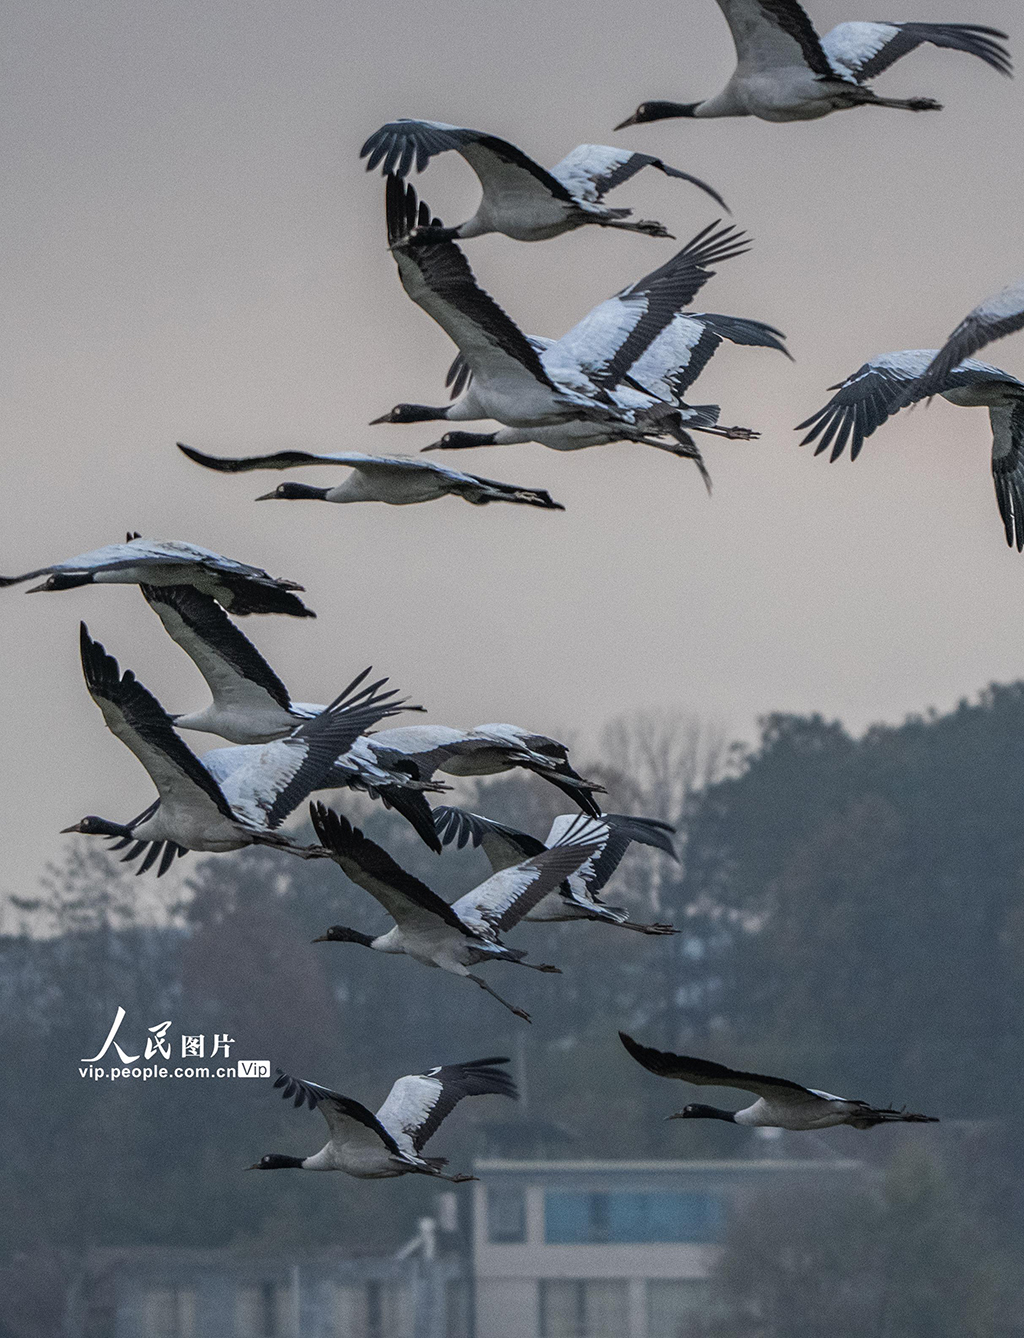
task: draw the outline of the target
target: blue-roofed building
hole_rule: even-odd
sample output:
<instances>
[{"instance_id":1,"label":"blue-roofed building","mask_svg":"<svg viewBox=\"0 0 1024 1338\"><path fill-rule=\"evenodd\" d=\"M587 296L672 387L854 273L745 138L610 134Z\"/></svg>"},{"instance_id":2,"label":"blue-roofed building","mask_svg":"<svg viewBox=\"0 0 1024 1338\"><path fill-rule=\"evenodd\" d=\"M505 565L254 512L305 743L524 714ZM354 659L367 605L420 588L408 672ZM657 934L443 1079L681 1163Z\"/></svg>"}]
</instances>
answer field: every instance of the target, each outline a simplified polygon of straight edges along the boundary
<instances>
[{"instance_id":1,"label":"blue-roofed building","mask_svg":"<svg viewBox=\"0 0 1024 1338\"><path fill-rule=\"evenodd\" d=\"M475 1281L475 1338L703 1338L709 1316L709 1281L730 1217L772 1187L831 1177L843 1179L867 1173L862 1163L851 1160L795 1160L772 1158L754 1161L478 1161L474 1168L480 1182L473 1187L472 1269Z\"/></svg>"}]
</instances>

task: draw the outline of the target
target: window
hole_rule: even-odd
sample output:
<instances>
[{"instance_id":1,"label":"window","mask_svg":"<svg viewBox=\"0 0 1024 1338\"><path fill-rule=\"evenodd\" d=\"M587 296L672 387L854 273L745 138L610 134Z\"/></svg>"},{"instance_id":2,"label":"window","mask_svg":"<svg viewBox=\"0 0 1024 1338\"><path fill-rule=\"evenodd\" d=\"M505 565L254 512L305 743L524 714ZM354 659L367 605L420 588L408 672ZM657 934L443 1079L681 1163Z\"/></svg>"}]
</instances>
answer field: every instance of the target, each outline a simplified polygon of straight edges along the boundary
<instances>
[{"instance_id":1,"label":"window","mask_svg":"<svg viewBox=\"0 0 1024 1338\"><path fill-rule=\"evenodd\" d=\"M145 1331L149 1338L193 1338L195 1331L195 1292L191 1288L167 1286L149 1289L145 1294L143 1303Z\"/></svg>"},{"instance_id":2,"label":"window","mask_svg":"<svg viewBox=\"0 0 1024 1338\"><path fill-rule=\"evenodd\" d=\"M628 1285L626 1281L597 1279L569 1280L544 1280L540 1284L540 1338L622 1338L628 1331Z\"/></svg>"},{"instance_id":3,"label":"window","mask_svg":"<svg viewBox=\"0 0 1024 1338\"><path fill-rule=\"evenodd\" d=\"M470 1331L469 1290L466 1283L460 1279L451 1279L445 1285L445 1338L469 1338Z\"/></svg>"},{"instance_id":4,"label":"window","mask_svg":"<svg viewBox=\"0 0 1024 1338\"><path fill-rule=\"evenodd\" d=\"M324 1338L370 1338L400 1338L408 1331L401 1314L403 1295L401 1289L388 1281L371 1280L348 1284L334 1283L328 1293L327 1313L331 1316L330 1322L324 1330Z\"/></svg>"},{"instance_id":5,"label":"window","mask_svg":"<svg viewBox=\"0 0 1024 1338\"><path fill-rule=\"evenodd\" d=\"M398 1338L407 1331L402 1321L401 1290L391 1282L371 1281L365 1284L365 1338Z\"/></svg>"},{"instance_id":6,"label":"window","mask_svg":"<svg viewBox=\"0 0 1024 1338\"><path fill-rule=\"evenodd\" d=\"M549 1191L545 1196L545 1239L548 1244L640 1243L711 1243L719 1239L723 1223L722 1205L718 1198L706 1194L661 1192L575 1192Z\"/></svg>"},{"instance_id":7,"label":"window","mask_svg":"<svg viewBox=\"0 0 1024 1338\"><path fill-rule=\"evenodd\" d=\"M526 1239L525 1191L519 1187L490 1185L487 1191L487 1222L488 1240L492 1243L523 1243Z\"/></svg>"},{"instance_id":8,"label":"window","mask_svg":"<svg viewBox=\"0 0 1024 1338\"><path fill-rule=\"evenodd\" d=\"M324 1327L324 1338L355 1338L361 1335L359 1324L362 1298L362 1287L335 1282L331 1282L324 1285L324 1295L327 1320Z\"/></svg>"},{"instance_id":9,"label":"window","mask_svg":"<svg viewBox=\"0 0 1024 1338\"><path fill-rule=\"evenodd\" d=\"M707 1333L708 1309L710 1301L707 1283L700 1281L650 1280L647 1285L648 1338L702 1338Z\"/></svg>"},{"instance_id":10,"label":"window","mask_svg":"<svg viewBox=\"0 0 1024 1338\"><path fill-rule=\"evenodd\" d=\"M240 1288L236 1296L236 1338L292 1338L293 1333L292 1314L293 1301L291 1287L287 1284L268 1280L261 1283Z\"/></svg>"}]
</instances>

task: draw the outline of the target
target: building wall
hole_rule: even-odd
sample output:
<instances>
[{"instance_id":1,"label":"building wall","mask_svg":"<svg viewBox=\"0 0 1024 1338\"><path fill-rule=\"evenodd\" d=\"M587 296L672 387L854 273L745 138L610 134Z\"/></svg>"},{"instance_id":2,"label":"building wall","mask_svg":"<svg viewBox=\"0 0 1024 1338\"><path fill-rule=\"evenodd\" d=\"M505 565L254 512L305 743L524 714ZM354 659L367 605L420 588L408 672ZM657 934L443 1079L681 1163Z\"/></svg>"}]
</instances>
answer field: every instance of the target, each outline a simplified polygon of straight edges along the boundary
<instances>
[{"instance_id":1,"label":"building wall","mask_svg":"<svg viewBox=\"0 0 1024 1338\"><path fill-rule=\"evenodd\" d=\"M533 1277L513 1278L494 1276L477 1280L477 1338L532 1338L536 1338L539 1328L538 1288Z\"/></svg>"},{"instance_id":2,"label":"building wall","mask_svg":"<svg viewBox=\"0 0 1024 1338\"><path fill-rule=\"evenodd\" d=\"M718 1258L729 1215L743 1211L751 1198L773 1184L821 1176L860 1173L857 1162L765 1162L568 1163L480 1162L474 1167L480 1182L474 1186L472 1244L476 1294L477 1338L559 1338L582 1335L586 1338L701 1338L708 1315L709 1278Z\"/></svg>"}]
</instances>

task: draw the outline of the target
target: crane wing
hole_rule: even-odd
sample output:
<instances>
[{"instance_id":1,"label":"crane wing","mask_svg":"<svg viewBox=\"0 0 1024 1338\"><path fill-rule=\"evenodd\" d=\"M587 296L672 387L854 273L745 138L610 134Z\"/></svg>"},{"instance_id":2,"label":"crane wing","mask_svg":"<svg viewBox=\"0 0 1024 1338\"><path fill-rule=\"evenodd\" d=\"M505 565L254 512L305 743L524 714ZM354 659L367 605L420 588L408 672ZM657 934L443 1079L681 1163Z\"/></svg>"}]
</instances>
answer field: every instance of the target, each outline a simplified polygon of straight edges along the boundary
<instances>
[{"instance_id":1,"label":"crane wing","mask_svg":"<svg viewBox=\"0 0 1024 1338\"><path fill-rule=\"evenodd\" d=\"M476 937L473 929L463 923L455 909L419 880L409 874L381 847L367 838L344 818L322 804L311 804L310 811L314 827L322 844L331 851L335 860L350 879L376 899L396 922L406 926L435 930L440 922L470 938Z\"/></svg>"},{"instance_id":2,"label":"crane wing","mask_svg":"<svg viewBox=\"0 0 1024 1338\"><path fill-rule=\"evenodd\" d=\"M1024 550L1024 399L1011 408L990 409L990 416L993 429L992 470L998 504L1008 545L1015 546L1018 552Z\"/></svg>"},{"instance_id":3,"label":"crane wing","mask_svg":"<svg viewBox=\"0 0 1024 1338\"><path fill-rule=\"evenodd\" d=\"M591 897L599 892L611 878L632 842L657 848L677 859L672 836L675 829L669 824L658 820L614 814L602 814L600 820L607 830L607 836L598 850L580 869L572 881L581 880ZM577 815L562 815L555 818L547 839L549 845L556 844L577 819Z\"/></svg>"},{"instance_id":4,"label":"crane wing","mask_svg":"<svg viewBox=\"0 0 1024 1338\"><path fill-rule=\"evenodd\" d=\"M1009 51L997 39L1007 40L1008 35L1000 30L980 25L959 23L875 22L854 21L839 24L821 39L821 46L833 66L859 83L869 81L924 43L973 54L1004 75L1012 75L1013 66Z\"/></svg>"},{"instance_id":5,"label":"crane wing","mask_svg":"<svg viewBox=\"0 0 1024 1338\"><path fill-rule=\"evenodd\" d=\"M704 229L666 263L595 307L544 354L546 366L564 362L580 367L599 384L611 389L620 384L635 362L715 273L711 266L740 255L749 248L749 239L734 227L715 223Z\"/></svg>"},{"instance_id":6,"label":"crane wing","mask_svg":"<svg viewBox=\"0 0 1024 1338\"><path fill-rule=\"evenodd\" d=\"M724 340L740 345L773 349L791 357L783 342L785 336L775 328L758 321L710 313L684 313L678 315L659 333L627 370L628 380L652 395L680 404L686 392L696 381Z\"/></svg>"},{"instance_id":7,"label":"crane wing","mask_svg":"<svg viewBox=\"0 0 1024 1338\"><path fill-rule=\"evenodd\" d=\"M912 387L912 398L922 398L942 393L943 384L953 368L988 344L1024 328L1024 278L1005 288L970 312L951 334L942 348Z\"/></svg>"},{"instance_id":8,"label":"crane wing","mask_svg":"<svg viewBox=\"0 0 1024 1338\"><path fill-rule=\"evenodd\" d=\"M699 1085L739 1088L769 1100L774 1104L801 1104L811 1097L840 1100L784 1079L734 1070L722 1065L694 1057L677 1055L647 1047L620 1031L619 1036L627 1052L641 1065L659 1076L676 1079Z\"/></svg>"},{"instance_id":9,"label":"crane wing","mask_svg":"<svg viewBox=\"0 0 1024 1338\"><path fill-rule=\"evenodd\" d=\"M506 1057L491 1057L459 1064L436 1067L422 1074L405 1076L397 1080L377 1114L377 1118L407 1154L419 1154L443 1121L464 1097L497 1094L518 1100L518 1092L510 1075L496 1066L510 1063Z\"/></svg>"},{"instance_id":10,"label":"crane wing","mask_svg":"<svg viewBox=\"0 0 1024 1338\"><path fill-rule=\"evenodd\" d=\"M277 1068L278 1076L273 1084L275 1088L283 1088L282 1095L285 1100L294 1098L293 1103L298 1109L307 1104L310 1109L319 1109L327 1123L332 1139L339 1144L364 1143L378 1150L381 1143L396 1156L402 1156L402 1150L394 1138L375 1115L359 1102L312 1082L295 1078Z\"/></svg>"},{"instance_id":11,"label":"crane wing","mask_svg":"<svg viewBox=\"0 0 1024 1338\"><path fill-rule=\"evenodd\" d=\"M395 690L378 691L388 680L382 679L363 687L369 668L356 677L340 695L318 715L303 722L286 737L264 744L246 745L245 764L237 764L222 784L234 810L262 828L276 829L308 794L326 784L336 762L364 732L380 719L409 708L403 701L394 701Z\"/></svg>"},{"instance_id":12,"label":"crane wing","mask_svg":"<svg viewBox=\"0 0 1024 1338\"><path fill-rule=\"evenodd\" d=\"M157 787L161 803L186 805L193 810L207 810L212 821L216 816L234 821L236 816L217 783L199 759L175 733L171 719L154 696L127 669L122 676L118 663L99 642L92 639L83 622L80 626L81 661L88 690L101 711L108 728L136 755Z\"/></svg>"},{"instance_id":13,"label":"crane wing","mask_svg":"<svg viewBox=\"0 0 1024 1338\"><path fill-rule=\"evenodd\" d=\"M478 175L485 196L542 194L572 204L573 196L562 181L546 170L509 142L487 133L441 123L401 119L385 125L368 138L360 152L360 157L367 157L367 171L380 165L382 175L406 178L414 164L421 173L435 154L451 150L459 152Z\"/></svg>"},{"instance_id":14,"label":"crane wing","mask_svg":"<svg viewBox=\"0 0 1024 1338\"><path fill-rule=\"evenodd\" d=\"M386 192L388 238L403 286L411 299L431 316L457 345L473 375L499 377L506 383L521 383L525 391L535 391L537 383L555 390L535 348L511 319L477 283L471 269L457 245L452 241L434 242L415 240L415 228L435 224L425 206L419 205L412 185L405 186L396 176L389 176Z\"/></svg>"},{"instance_id":15,"label":"crane wing","mask_svg":"<svg viewBox=\"0 0 1024 1338\"><path fill-rule=\"evenodd\" d=\"M350 466L377 458L354 452L319 453L288 449L257 456L237 457L220 457L207 454L179 442L177 446L189 459L212 470L231 473L258 470L282 470L294 467L328 464Z\"/></svg>"},{"instance_id":16,"label":"crane wing","mask_svg":"<svg viewBox=\"0 0 1024 1338\"><path fill-rule=\"evenodd\" d=\"M292 707L287 688L249 640L232 622L214 599L190 586L151 586L143 584L139 587L147 601L160 618L168 634L194 662L205 680L217 705L225 707L265 709L267 700L287 711Z\"/></svg>"},{"instance_id":17,"label":"crane wing","mask_svg":"<svg viewBox=\"0 0 1024 1338\"><path fill-rule=\"evenodd\" d=\"M564 835L559 843L517 864L504 868L455 902L453 908L462 920L480 928L479 932L492 935L509 929L530 912L544 896L556 888L599 850L605 828L601 821L580 815L575 825Z\"/></svg>"},{"instance_id":18,"label":"crane wing","mask_svg":"<svg viewBox=\"0 0 1024 1338\"><path fill-rule=\"evenodd\" d=\"M664 163L660 158L647 154L610 146L582 144L575 148L553 168L551 174L561 182L574 197L593 203L599 202L606 193L627 181L646 167L652 167L671 177L688 181L707 193L725 212L730 212L722 197L710 186L698 178Z\"/></svg>"},{"instance_id":19,"label":"crane wing","mask_svg":"<svg viewBox=\"0 0 1024 1338\"><path fill-rule=\"evenodd\" d=\"M434 821L438 834L445 845L455 844L460 850L470 843L475 847L482 847L495 873L543 851L546 847L544 843L527 834L488 818L456 807L440 805L433 809Z\"/></svg>"},{"instance_id":20,"label":"crane wing","mask_svg":"<svg viewBox=\"0 0 1024 1338\"><path fill-rule=\"evenodd\" d=\"M382 766L399 771L404 771L419 781L426 782L432 778L437 769L453 756L468 749L479 748L480 744L464 732L443 726L415 725L394 728L374 733L366 742L369 752Z\"/></svg>"},{"instance_id":21,"label":"crane wing","mask_svg":"<svg viewBox=\"0 0 1024 1338\"><path fill-rule=\"evenodd\" d=\"M931 391L919 388L921 375L934 358L934 350L906 350L880 355L865 364L844 381L830 388L837 392L826 405L795 429L807 433L800 445L815 443L815 455L831 448L830 461L838 460L849 443L851 459L856 459L866 439L903 407L932 393L943 393L960 385L976 384L981 381L1008 382L1008 374L986 364L968 360L951 369L946 378Z\"/></svg>"},{"instance_id":22,"label":"crane wing","mask_svg":"<svg viewBox=\"0 0 1024 1338\"><path fill-rule=\"evenodd\" d=\"M834 78L838 77L807 14L796 0L716 0L730 28L736 50L739 74L764 73L804 65L820 78Z\"/></svg>"}]
</instances>

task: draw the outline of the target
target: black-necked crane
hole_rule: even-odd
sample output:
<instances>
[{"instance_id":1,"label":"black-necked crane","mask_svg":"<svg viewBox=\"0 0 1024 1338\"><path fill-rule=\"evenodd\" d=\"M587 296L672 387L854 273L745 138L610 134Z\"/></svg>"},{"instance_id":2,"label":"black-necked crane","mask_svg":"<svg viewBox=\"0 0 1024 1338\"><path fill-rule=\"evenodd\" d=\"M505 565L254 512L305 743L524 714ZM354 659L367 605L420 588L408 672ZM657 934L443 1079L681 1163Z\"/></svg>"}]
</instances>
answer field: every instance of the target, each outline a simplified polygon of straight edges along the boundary
<instances>
[{"instance_id":1,"label":"black-necked crane","mask_svg":"<svg viewBox=\"0 0 1024 1338\"><path fill-rule=\"evenodd\" d=\"M970 312L951 334L928 366L908 390L907 402L925 397L944 393L943 387L954 368L992 342L1024 329L1024 279L1020 279L986 300Z\"/></svg>"},{"instance_id":2,"label":"black-necked crane","mask_svg":"<svg viewBox=\"0 0 1024 1338\"><path fill-rule=\"evenodd\" d=\"M728 228L717 230L712 225L663 266L598 305L559 341L530 335L546 368L557 381L594 387L625 408L651 409L660 403L674 405L679 412L671 423L678 433L700 432L737 440L753 440L759 433L745 428L720 426L718 405L689 405L684 398L725 339L735 344L776 349L789 357L780 332L760 321L717 314L682 310L714 273L708 266L745 252L748 239ZM571 451L608 443L616 437L580 420L538 429L503 428L491 433L450 432L423 450L462 449L534 441L556 450ZM447 376L454 395L460 395L472 379L461 353ZM646 443L679 454L679 445L652 439Z\"/></svg>"},{"instance_id":3,"label":"black-necked crane","mask_svg":"<svg viewBox=\"0 0 1024 1338\"><path fill-rule=\"evenodd\" d=\"M214 599L188 586L143 587L142 592L170 635L196 665L210 689L212 700L202 710L170 716L176 728L214 734L238 745L252 746L283 738L327 709L326 705L293 701L282 681L248 638L236 627ZM317 789L348 788L362 791L400 813L432 849L439 853L441 849L424 791L442 792L448 786L412 776L407 769L386 767L361 745L366 736L360 736L324 777ZM203 755L203 765L222 782L252 754L235 748L212 750ZM406 711L423 709L406 704Z\"/></svg>"},{"instance_id":4,"label":"black-necked crane","mask_svg":"<svg viewBox=\"0 0 1024 1338\"><path fill-rule=\"evenodd\" d=\"M633 922L625 909L606 905L599 896L633 842L656 848L676 858L671 825L657 820L602 812L600 819L606 828L600 850L523 918L527 921L556 922L583 920L608 924L650 935L662 935L678 933L671 924ZM432 812L442 843L462 849L469 843L483 849L494 873L557 844L577 815L561 815L555 818L545 841L494 820L456 807L438 806Z\"/></svg>"},{"instance_id":5,"label":"black-necked crane","mask_svg":"<svg viewBox=\"0 0 1024 1338\"><path fill-rule=\"evenodd\" d=\"M236 616L259 613L281 613L304 617L316 616L291 592L304 589L300 584L271 576L264 570L244 564L207 549L181 541L151 541L129 533L126 543L110 545L15 577L0 577L0 588L45 575L49 578L27 593L59 591L89 584L191 585L215 599Z\"/></svg>"},{"instance_id":6,"label":"black-necked crane","mask_svg":"<svg viewBox=\"0 0 1024 1338\"><path fill-rule=\"evenodd\" d=\"M851 459L856 459L865 440L901 408L934 392L958 407L988 407L992 436L991 466L998 505L1008 545L1024 548L1024 382L995 367L969 359L953 367L943 379L922 387L921 376L934 360L935 349L901 351L877 356L833 389L837 392L821 410L798 426L797 431L809 429L801 444L815 443L815 455L830 449L830 460L839 459L849 443Z\"/></svg>"},{"instance_id":7,"label":"black-necked crane","mask_svg":"<svg viewBox=\"0 0 1024 1338\"><path fill-rule=\"evenodd\" d=\"M754 1094L758 1099L748 1107L735 1111L691 1103L667 1119L711 1118L754 1128L777 1128L800 1132L816 1131L844 1124L863 1130L882 1124L899 1122L922 1123L938 1122L937 1118L887 1107L874 1106L862 1100L842 1097L814 1089L809 1089L789 1080L735 1070L714 1062L652 1049L619 1032L619 1036L628 1053L641 1065L658 1076L706 1086L736 1088Z\"/></svg>"},{"instance_id":8,"label":"black-necked crane","mask_svg":"<svg viewBox=\"0 0 1024 1338\"><path fill-rule=\"evenodd\" d=\"M428 208L419 204L414 188L389 175L386 192L387 236L405 292L444 329L463 354L473 378L467 392L454 404L438 409L427 406L400 406L376 422L461 421L489 417L514 427L538 427L580 419L627 439L643 438L660 425L663 414L642 414L618 408L611 399L557 383L544 366L538 349L491 297L479 287L460 249L451 241L433 242L418 235L434 225Z\"/></svg>"},{"instance_id":9,"label":"black-necked crane","mask_svg":"<svg viewBox=\"0 0 1024 1338\"><path fill-rule=\"evenodd\" d=\"M597 306L559 341L526 336L477 284L460 250L452 242L432 243L417 238L428 212L417 212L412 186L403 189L393 176L388 187L389 231L402 282L409 296L440 324L461 352L448 375L459 397L445 407L400 403L374 423L461 422L492 418L505 426L495 434L450 433L434 446L441 449L535 441L557 450L575 450L622 440L643 442L704 465L688 429L747 440L757 435L748 429L718 427L718 406L689 406L681 399L723 339L784 350L778 330L757 321L681 312L714 271L709 266L744 253L748 239L732 228L707 227L665 265Z\"/></svg>"},{"instance_id":10,"label":"black-necked crane","mask_svg":"<svg viewBox=\"0 0 1024 1338\"><path fill-rule=\"evenodd\" d=\"M320 1109L331 1135L326 1145L315 1154L302 1158L283 1154L267 1154L251 1166L249 1170L299 1169L313 1171L340 1171L359 1179L383 1179L411 1173L425 1174L458 1183L476 1179L468 1174L445 1174L446 1159L422 1156L424 1146L459 1102L466 1097L498 1094L515 1100L519 1096L511 1076L499 1066L509 1063L506 1057L489 1057L459 1064L445 1065L399 1078L375 1115L359 1102L323 1086L290 1076L278 1068L274 1086L298 1108Z\"/></svg>"},{"instance_id":11,"label":"black-necked crane","mask_svg":"<svg viewBox=\"0 0 1024 1338\"><path fill-rule=\"evenodd\" d=\"M232 473L266 469L277 470L303 466L332 465L350 468L350 475L341 483L328 488L287 482L255 500L317 500L333 503L376 502L399 506L421 503L452 495L477 506L503 502L564 511L546 490L521 487L458 471L453 468L407 456L376 456L352 452L316 453L294 450L284 450L260 456L240 457L215 457L178 443L179 447L191 460L213 470Z\"/></svg>"},{"instance_id":12,"label":"black-necked crane","mask_svg":"<svg viewBox=\"0 0 1024 1338\"><path fill-rule=\"evenodd\" d=\"M430 121L400 119L382 126L364 143L359 156L368 158L367 171L380 166L383 174L405 178L413 167L422 172L433 156L450 150L459 153L475 171L484 193L475 215L458 227L445 228L435 222L427 232L432 241L466 239L498 232L520 241L546 240L589 223L663 238L671 236L660 222L630 219L631 209L607 207L603 196L648 166L697 186L729 212L718 192L696 177L668 165L656 156L588 143L576 147L549 172L507 141L479 131Z\"/></svg>"},{"instance_id":13,"label":"black-necked crane","mask_svg":"<svg viewBox=\"0 0 1024 1338\"><path fill-rule=\"evenodd\" d=\"M401 726L376 732L357 742L352 751L389 769L405 770L419 780L430 781L438 771L454 776L471 777L495 775L517 768L536 774L557 787L591 816L600 816L600 809L592 795L604 792L601 785L580 775L570 764L567 745L551 737L507 723L492 723L466 731L435 725Z\"/></svg>"},{"instance_id":14,"label":"black-necked crane","mask_svg":"<svg viewBox=\"0 0 1024 1338\"><path fill-rule=\"evenodd\" d=\"M160 859L159 877L184 851L225 852L258 843L305 857L325 856L320 848L302 846L277 830L289 814L321 784L337 758L357 737L379 720L402 709L393 690L382 694L383 679L364 687L367 669L325 711L298 726L289 736L267 744L234 751L243 755L241 763L214 775L213 765L195 756L175 731L170 716L129 669L122 674L117 663L81 624L81 659L88 689L111 732L137 756L158 790L158 799L138 817L125 824L90 815L64 831L117 838L116 850L132 844L124 859L131 861L146 853L137 872L144 872Z\"/></svg>"},{"instance_id":15,"label":"black-necked crane","mask_svg":"<svg viewBox=\"0 0 1024 1338\"><path fill-rule=\"evenodd\" d=\"M317 835L347 876L379 902L394 922L392 930L375 936L343 925L333 925L314 942L350 942L386 954L406 955L428 967L438 968L471 981L524 1021L531 1021L528 1013L501 997L471 968L490 961L504 961L543 972L559 972L556 966L526 962L524 951L507 947L498 936L515 925L548 894L600 849L601 823L581 815L558 844L495 874L451 905L403 868L382 848L325 805L313 803L309 808Z\"/></svg>"},{"instance_id":16,"label":"black-necked crane","mask_svg":"<svg viewBox=\"0 0 1024 1338\"><path fill-rule=\"evenodd\" d=\"M716 0L732 34L738 66L719 95L688 104L660 100L646 101L615 129L671 118L704 118L754 116L773 123L817 119L835 111L866 105L916 112L942 109L932 98L895 99L879 96L866 84L923 43L972 54L1005 76L1013 73L1009 52L1002 44L1008 34L976 23L843 22L821 37L797 0Z\"/></svg>"}]
</instances>

